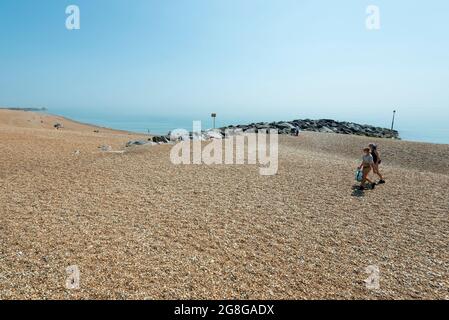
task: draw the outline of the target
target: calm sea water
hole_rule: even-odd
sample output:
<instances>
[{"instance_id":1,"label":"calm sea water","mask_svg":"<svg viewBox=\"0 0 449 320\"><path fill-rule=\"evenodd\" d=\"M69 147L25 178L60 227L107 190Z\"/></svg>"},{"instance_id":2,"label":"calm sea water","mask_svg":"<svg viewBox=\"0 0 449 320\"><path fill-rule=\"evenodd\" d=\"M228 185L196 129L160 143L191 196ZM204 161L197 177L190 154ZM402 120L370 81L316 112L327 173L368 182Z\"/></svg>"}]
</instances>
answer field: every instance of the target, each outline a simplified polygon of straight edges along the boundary
<instances>
[{"instance_id":1,"label":"calm sea water","mask_svg":"<svg viewBox=\"0 0 449 320\"><path fill-rule=\"evenodd\" d=\"M182 128L192 132L192 122L198 120L202 122L202 129L213 128L213 122L209 115L201 116L162 116L121 114L121 115L106 113L81 113L77 112L61 110L53 113L81 122L111 128L141 133L166 134L172 130ZM400 135L403 140L434 143L449 144L449 129L440 125L433 125L432 123L425 125L418 120L416 124L409 120L406 124L400 123L394 128L400 131ZM295 119L291 117L233 117L218 117L216 120L216 128L233 124L248 124L253 122L291 120ZM365 123L382 127L389 127L384 121L375 120L365 121L360 118L346 119L338 119L334 117L337 120L351 121L364 124ZM310 117L317 119L323 117Z\"/></svg>"}]
</instances>

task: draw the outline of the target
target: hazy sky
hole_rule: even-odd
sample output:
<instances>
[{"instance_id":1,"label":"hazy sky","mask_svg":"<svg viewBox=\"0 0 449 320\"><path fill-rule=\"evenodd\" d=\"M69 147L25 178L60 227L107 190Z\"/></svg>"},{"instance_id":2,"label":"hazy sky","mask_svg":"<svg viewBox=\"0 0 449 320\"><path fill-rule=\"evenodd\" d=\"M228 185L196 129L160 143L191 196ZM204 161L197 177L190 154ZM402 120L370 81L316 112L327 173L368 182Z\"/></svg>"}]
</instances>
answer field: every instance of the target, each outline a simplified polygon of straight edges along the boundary
<instances>
[{"instance_id":1,"label":"hazy sky","mask_svg":"<svg viewBox=\"0 0 449 320\"><path fill-rule=\"evenodd\" d=\"M449 0L414 1L388 0L303 1L299 0L74 0L1 0L0 5L0 106L44 106L54 110L69 109L154 114L208 113L214 111L222 114L247 116L251 114L289 118L309 116L343 118L358 115L362 118L389 119L393 108L398 108L404 120L424 119L445 125L449 117ZM70 31L65 28L65 8L72 3L78 5L81 12L81 29ZM367 31L365 24L367 6L372 4L380 7L381 30Z\"/></svg>"}]
</instances>

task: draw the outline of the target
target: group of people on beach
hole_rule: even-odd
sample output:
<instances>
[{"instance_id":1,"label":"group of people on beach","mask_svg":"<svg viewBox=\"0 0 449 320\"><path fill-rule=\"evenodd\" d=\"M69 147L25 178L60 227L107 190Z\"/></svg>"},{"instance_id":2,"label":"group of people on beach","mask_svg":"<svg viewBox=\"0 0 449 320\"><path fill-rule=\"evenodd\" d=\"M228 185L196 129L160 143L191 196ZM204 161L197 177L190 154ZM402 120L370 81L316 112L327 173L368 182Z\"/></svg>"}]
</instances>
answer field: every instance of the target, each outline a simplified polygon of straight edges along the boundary
<instances>
[{"instance_id":1,"label":"group of people on beach","mask_svg":"<svg viewBox=\"0 0 449 320\"><path fill-rule=\"evenodd\" d=\"M368 176L372 170L380 179L378 184L384 184L385 180L379 170L379 165L381 164L381 160L380 155L377 148L377 144L371 143L368 147L363 149L364 155L363 153L362 162L360 166L359 165L359 170L362 170L363 175L360 187L361 191L365 189L366 181L370 184L373 190L377 184L371 180Z\"/></svg>"}]
</instances>

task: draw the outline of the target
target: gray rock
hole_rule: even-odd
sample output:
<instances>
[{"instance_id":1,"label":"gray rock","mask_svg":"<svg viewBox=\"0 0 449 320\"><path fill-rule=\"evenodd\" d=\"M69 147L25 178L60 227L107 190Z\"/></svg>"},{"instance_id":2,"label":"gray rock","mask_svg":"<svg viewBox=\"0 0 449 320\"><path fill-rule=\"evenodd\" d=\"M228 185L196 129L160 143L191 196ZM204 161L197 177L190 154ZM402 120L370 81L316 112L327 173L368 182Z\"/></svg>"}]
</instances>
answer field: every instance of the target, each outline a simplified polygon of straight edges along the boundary
<instances>
[{"instance_id":1,"label":"gray rock","mask_svg":"<svg viewBox=\"0 0 449 320\"><path fill-rule=\"evenodd\" d=\"M140 140L131 140L133 141L129 141L126 145L126 147L130 147L136 145L140 146L141 145L145 145L151 143L150 141Z\"/></svg>"},{"instance_id":2,"label":"gray rock","mask_svg":"<svg viewBox=\"0 0 449 320\"><path fill-rule=\"evenodd\" d=\"M267 123L263 123L265 124L257 124L255 125L256 129L268 129L273 128Z\"/></svg>"},{"instance_id":3,"label":"gray rock","mask_svg":"<svg viewBox=\"0 0 449 320\"><path fill-rule=\"evenodd\" d=\"M220 130L213 130L213 129L205 132L204 137L207 139L223 139L224 136Z\"/></svg>"},{"instance_id":4,"label":"gray rock","mask_svg":"<svg viewBox=\"0 0 449 320\"><path fill-rule=\"evenodd\" d=\"M294 127L293 125L287 122L280 122L282 123L277 123L276 126L278 129L293 129Z\"/></svg>"},{"instance_id":5,"label":"gray rock","mask_svg":"<svg viewBox=\"0 0 449 320\"><path fill-rule=\"evenodd\" d=\"M325 126L321 127L319 130L319 132L328 133L334 133L334 131L329 128Z\"/></svg>"},{"instance_id":6,"label":"gray rock","mask_svg":"<svg viewBox=\"0 0 449 320\"><path fill-rule=\"evenodd\" d=\"M160 144L164 144L170 142L170 137L164 136L154 136L152 139L153 142Z\"/></svg>"}]
</instances>

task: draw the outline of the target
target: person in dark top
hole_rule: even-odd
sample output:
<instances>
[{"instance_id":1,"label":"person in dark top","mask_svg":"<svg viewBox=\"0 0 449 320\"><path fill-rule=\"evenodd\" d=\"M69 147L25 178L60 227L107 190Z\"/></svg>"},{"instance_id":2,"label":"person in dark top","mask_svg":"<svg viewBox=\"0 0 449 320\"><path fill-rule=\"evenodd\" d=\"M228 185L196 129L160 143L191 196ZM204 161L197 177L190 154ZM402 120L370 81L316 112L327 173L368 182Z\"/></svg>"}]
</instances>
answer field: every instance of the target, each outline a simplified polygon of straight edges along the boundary
<instances>
[{"instance_id":1,"label":"person in dark top","mask_svg":"<svg viewBox=\"0 0 449 320\"><path fill-rule=\"evenodd\" d=\"M377 145L373 143L369 144L370 151L374 161L373 170L374 174L378 175L380 179L379 184L384 184L385 182L382 175L379 170L379 166L381 163L381 159L379 153L377 149Z\"/></svg>"},{"instance_id":2,"label":"person in dark top","mask_svg":"<svg viewBox=\"0 0 449 320\"><path fill-rule=\"evenodd\" d=\"M291 134L294 136L299 136L300 132L300 129L298 125L295 125L294 128L291 129Z\"/></svg>"}]
</instances>

